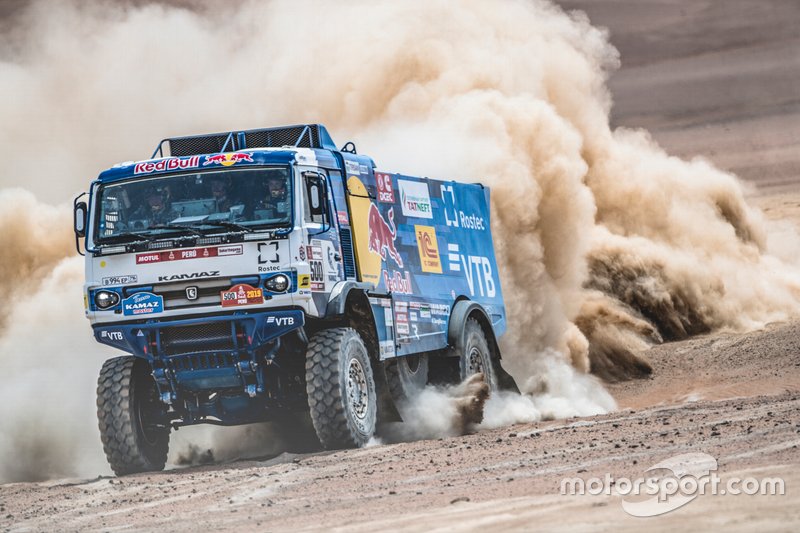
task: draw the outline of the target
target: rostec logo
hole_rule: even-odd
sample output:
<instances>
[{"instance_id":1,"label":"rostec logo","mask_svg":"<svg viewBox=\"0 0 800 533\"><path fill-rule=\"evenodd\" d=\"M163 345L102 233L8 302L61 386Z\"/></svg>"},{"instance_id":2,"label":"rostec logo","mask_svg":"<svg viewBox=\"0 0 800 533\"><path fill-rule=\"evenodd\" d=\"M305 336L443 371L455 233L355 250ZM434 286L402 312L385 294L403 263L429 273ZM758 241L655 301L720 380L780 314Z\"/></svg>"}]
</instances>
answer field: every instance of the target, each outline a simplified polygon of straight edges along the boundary
<instances>
[{"instance_id":1,"label":"rostec logo","mask_svg":"<svg viewBox=\"0 0 800 533\"><path fill-rule=\"evenodd\" d=\"M155 162L145 162L137 163L134 168L134 174L139 174L157 172L181 169L196 168L199 166L199 155L186 158L180 158L176 157L163 159Z\"/></svg>"},{"instance_id":2,"label":"rostec logo","mask_svg":"<svg viewBox=\"0 0 800 533\"><path fill-rule=\"evenodd\" d=\"M415 232L417 240L418 249L422 271L431 273L442 273L441 265L435 228L428 226L421 226L415 225Z\"/></svg>"},{"instance_id":3,"label":"rostec logo","mask_svg":"<svg viewBox=\"0 0 800 533\"><path fill-rule=\"evenodd\" d=\"M395 200L392 183L392 178L390 174L376 172L375 176L377 184L377 190L378 192L377 197L379 202L388 203L395 203Z\"/></svg>"},{"instance_id":4,"label":"rostec logo","mask_svg":"<svg viewBox=\"0 0 800 533\"><path fill-rule=\"evenodd\" d=\"M427 184L422 182L402 180L398 180L398 186L401 198L401 205L403 214L408 217L412 217L432 219L433 218L431 201Z\"/></svg>"},{"instance_id":5,"label":"rostec logo","mask_svg":"<svg viewBox=\"0 0 800 533\"><path fill-rule=\"evenodd\" d=\"M234 153L226 153L206 156L206 159L202 166L206 166L214 164L218 164L226 167L234 165L239 162L244 161L253 163L252 152L247 153L243 152L236 152Z\"/></svg>"},{"instance_id":6,"label":"rostec logo","mask_svg":"<svg viewBox=\"0 0 800 533\"><path fill-rule=\"evenodd\" d=\"M395 240L397 231L394 222L394 210L392 206L388 211L389 224L384 220L375 204L371 202L368 218L368 248L370 252L380 255L383 261L387 261L387 253L401 269L404 265L401 257L395 246Z\"/></svg>"},{"instance_id":7,"label":"rostec logo","mask_svg":"<svg viewBox=\"0 0 800 533\"><path fill-rule=\"evenodd\" d=\"M280 327L283 326L293 326L295 322L294 317L283 317L269 316L267 319L267 324L273 324Z\"/></svg>"},{"instance_id":8,"label":"rostec logo","mask_svg":"<svg viewBox=\"0 0 800 533\"><path fill-rule=\"evenodd\" d=\"M484 218L476 214L469 215L457 208L456 203L454 189L453 185L441 185L442 199L445 207L444 211L445 219L447 226L458 227L482 231L486 230L486 224Z\"/></svg>"}]
</instances>

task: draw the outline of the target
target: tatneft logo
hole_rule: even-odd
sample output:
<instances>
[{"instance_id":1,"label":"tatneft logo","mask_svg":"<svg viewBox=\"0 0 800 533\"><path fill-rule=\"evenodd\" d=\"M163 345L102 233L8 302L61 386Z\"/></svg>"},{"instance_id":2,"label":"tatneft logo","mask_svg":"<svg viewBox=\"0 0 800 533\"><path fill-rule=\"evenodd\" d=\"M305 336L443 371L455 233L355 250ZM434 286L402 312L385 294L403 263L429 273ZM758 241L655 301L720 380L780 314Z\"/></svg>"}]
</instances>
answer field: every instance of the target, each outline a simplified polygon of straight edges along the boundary
<instances>
[{"instance_id":1,"label":"tatneft logo","mask_svg":"<svg viewBox=\"0 0 800 533\"><path fill-rule=\"evenodd\" d=\"M624 477L616 478L607 473L603 478L564 478L561 482L560 491L561 495L617 495L622 497L622 507L625 512L635 517L650 517L664 514L684 506L701 495L785 495L785 481L780 478L731 477L723 480L716 472L718 466L716 458L704 453L688 453L671 457L652 466L645 471L649 476L633 479Z\"/></svg>"},{"instance_id":2,"label":"tatneft logo","mask_svg":"<svg viewBox=\"0 0 800 533\"><path fill-rule=\"evenodd\" d=\"M427 184L421 182L417 182L404 180L398 180L398 186L401 198L402 211L405 216L412 217L432 219L433 218L431 201Z\"/></svg>"}]
</instances>

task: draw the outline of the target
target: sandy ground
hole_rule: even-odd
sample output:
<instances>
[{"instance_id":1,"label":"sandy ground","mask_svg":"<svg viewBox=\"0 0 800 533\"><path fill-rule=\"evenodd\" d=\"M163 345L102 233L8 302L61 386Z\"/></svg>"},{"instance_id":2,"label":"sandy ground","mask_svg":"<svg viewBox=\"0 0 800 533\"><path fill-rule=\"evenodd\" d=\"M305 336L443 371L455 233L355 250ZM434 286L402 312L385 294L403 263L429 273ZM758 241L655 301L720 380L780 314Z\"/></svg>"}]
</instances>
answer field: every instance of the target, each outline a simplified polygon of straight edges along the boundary
<instances>
[{"instance_id":1,"label":"sandy ground","mask_svg":"<svg viewBox=\"0 0 800 533\"><path fill-rule=\"evenodd\" d=\"M653 378L609 386L621 410L604 416L521 425L454 438L305 455L285 454L266 461L246 461L125 477L0 485L0 531L100 529L153 530L379 530L571 529L576 531L654 529L797 530L800 519L800 322L769 325L753 333L720 332L651 348L646 354L654 367ZM615 101L613 120L615 126L646 127L668 151L686 157L700 155L758 185L751 195L770 220L800 227L800 3L794 0L647 0L562 1L564 7L585 9L595 23L609 27L624 64L610 81ZM655 518L634 518L623 512L619 496L563 496L558 492L563 477L642 476L646 469L665 458L687 452L704 452L718 459L720 476L782 477L787 485L784 496L704 495L679 510Z\"/></svg>"}]
</instances>

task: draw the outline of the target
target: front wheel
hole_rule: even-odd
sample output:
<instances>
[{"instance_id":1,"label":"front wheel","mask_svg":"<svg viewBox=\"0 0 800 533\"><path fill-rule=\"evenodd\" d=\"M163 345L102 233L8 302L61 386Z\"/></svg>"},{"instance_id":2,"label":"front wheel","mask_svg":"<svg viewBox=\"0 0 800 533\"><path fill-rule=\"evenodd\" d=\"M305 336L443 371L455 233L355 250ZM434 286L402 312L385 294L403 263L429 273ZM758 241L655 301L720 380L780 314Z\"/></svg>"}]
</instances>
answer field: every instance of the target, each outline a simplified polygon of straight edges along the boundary
<instances>
[{"instance_id":1,"label":"front wheel","mask_svg":"<svg viewBox=\"0 0 800 533\"><path fill-rule=\"evenodd\" d=\"M146 361L130 356L122 356L108 360L103 364L98 381L97 400L99 427L104 450L112 470L118 475L163 470L167 458L170 428L162 421L164 406L159 399L155 383L149 372L149 366Z\"/></svg>"},{"instance_id":2,"label":"front wheel","mask_svg":"<svg viewBox=\"0 0 800 533\"><path fill-rule=\"evenodd\" d=\"M377 416L377 396L370 360L364 343L359 334L352 328L332 328L313 335L309 341L306 359L306 379L308 399L312 422L320 442L325 448L358 447L364 446L375 432Z\"/></svg>"}]
</instances>

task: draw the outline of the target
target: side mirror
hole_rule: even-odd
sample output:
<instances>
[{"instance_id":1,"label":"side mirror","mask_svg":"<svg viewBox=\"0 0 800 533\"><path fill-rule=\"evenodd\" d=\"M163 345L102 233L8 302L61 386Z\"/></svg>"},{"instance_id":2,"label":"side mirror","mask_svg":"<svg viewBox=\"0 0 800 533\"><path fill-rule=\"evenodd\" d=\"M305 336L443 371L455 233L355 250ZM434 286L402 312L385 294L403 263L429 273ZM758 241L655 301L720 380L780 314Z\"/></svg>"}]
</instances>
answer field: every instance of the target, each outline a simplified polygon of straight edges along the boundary
<instances>
[{"instance_id":1,"label":"side mirror","mask_svg":"<svg viewBox=\"0 0 800 533\"><path fill-rule=\"evenodd\" d=\"M74 206L74 231L77 237L81 238L86 236L87 210L87 206L86 202L77 202Z\"/></svg>"}]
</instances>

